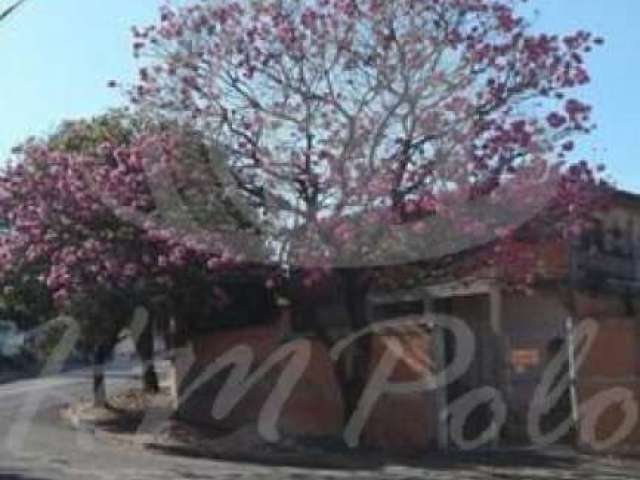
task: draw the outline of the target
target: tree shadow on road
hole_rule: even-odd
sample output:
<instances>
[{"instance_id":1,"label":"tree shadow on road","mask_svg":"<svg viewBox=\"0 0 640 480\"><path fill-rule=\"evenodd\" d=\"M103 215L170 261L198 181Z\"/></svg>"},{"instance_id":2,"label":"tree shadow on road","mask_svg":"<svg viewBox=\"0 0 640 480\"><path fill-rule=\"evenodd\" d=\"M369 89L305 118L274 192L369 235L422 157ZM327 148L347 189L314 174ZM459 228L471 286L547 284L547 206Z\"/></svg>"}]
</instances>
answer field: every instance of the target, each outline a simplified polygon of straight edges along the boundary
<instances>
[{"instance_id":1,"label":"tree shadow on road","mask_svg":"<svg viewBox=\"0 0 640 480\"><path fill-rule=\"evenodd\" d=\"M341 455L333 453L329 454L316 453L312 455L303 455L296 453L256 452L252 454L245 452L208 453L202 450L194 450L191 446L169 445L148 445L147 448L158 453L182 457L204 459L215 461L231 462L257 466L282 467L301 468L319 470L337 470L370 471L382 468L386 464L378 459L367 456L348 454Z\"/></svg>"},{"instance_id":2,"label":"tree shadow on road","mask_svg":"<svg viewBox=\"0 0 640 480\"><path fill-rule=\"evenodd\" d=\"M31 476L28 472L24 471L13 470L5 472L0 471L0 480L47 480L46 478L40 477Z\"/></svg>"},{"instance_id":3,"label":"tree shadow on road","mask_svg":"<svg viewBox=\"0 0 640 480\"><path fill-rule=\"evenodd\" d=\"M463 468L471 466L479 466L495 468L524 468L545 470L552 469L565 469L577 467L580 462L578 456L570 453L564 454L557 454L552 451L538 450L512 450L506 449L502 451L441 452L427 455L420 458L407 459L401 463L413 466L423 466L433 469L442 469Z\"/></svg>"},{"instance_id":4,"label":"tree shadow on road","mask_svg":"<svg viewBox=\"0 0 640 480\"><path fill-rule=\"evenodd\" d=\"M405 467L424 470L462 470L481 467L490 468L545 470L544 471L576 469L580 466L580 460L577 455L567 454L557 454L545 451L533 451L451 452L432 453L419 456L393 456L380 452L355 452L346 450L342 453L330 452L316 452L308 455L293 453L256 452L252 454L233 454L209 453L186 446L172 445L150 445L146 447L161 454L183 457L235 462L259 466L286 467L329 470L378 471L388 467Z\"/></svg>"}]
</instances>

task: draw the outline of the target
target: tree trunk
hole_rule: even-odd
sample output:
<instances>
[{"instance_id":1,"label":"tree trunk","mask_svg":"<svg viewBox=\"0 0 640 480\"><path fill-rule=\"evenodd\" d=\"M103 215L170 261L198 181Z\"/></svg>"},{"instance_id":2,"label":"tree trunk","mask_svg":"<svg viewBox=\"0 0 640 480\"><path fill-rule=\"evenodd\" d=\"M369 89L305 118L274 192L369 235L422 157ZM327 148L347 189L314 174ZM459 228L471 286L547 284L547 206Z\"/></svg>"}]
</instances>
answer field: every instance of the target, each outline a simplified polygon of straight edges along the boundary
<instances>
[{"instance_id":1,"label":"tree trunk","mask_svg":"<svg viewBox=\"0 0 640 480\"><path fill-rule=\"evenodd\" d=\"M369 335L365 335L352 344L352 372L347 372L343 364L338 370L338 380L342 386L345 404L345 413L348 419L354 414L367 382L371 357L371 339ZM369 287L368 280L363 272L352 270L346 270L341 273L344 284L345 304L350 320L350 328L354 333L368 326L366 307L366 300Z\"/></svg>"},{"instance_id":2,"label":"tree trunk","mask_svg":"<svg viewBox=\"0 0 640 480\"><path fill-rule=\"evenodd\" d=\"M154 394L159 392L159 383L158 378L153 362L148 362L150 363L144 366L143 383L143 387L145 392Z\"/></svg>"},{"instance_id":3,"label":"tree trunk","mask_svg":"<svg viewBox=\"0 0 640 480\"><path fill-rule=\"evenodd\" d=\"M142 378L143 382L143 389L146 393L150 393L154 394L159 392L159 383L157 374L154 365L154 345L153 330L151 322L146 322L145 326L136 343L136 350L141 359L143 367L143 374Z\"/></svg>"},{"instance_id":4,"label":"tree trunk","mask_svg":"<svg viewBox=\"0 0 640 480\"><path fill-rule=\"evenodd\" d=\"M105 385L104 366L107 360L108 352L106 345L101 343L94 348L93 369L93 389L94 407L105 407L107 404L107 398Z\"/></svg>"}]
</instances>

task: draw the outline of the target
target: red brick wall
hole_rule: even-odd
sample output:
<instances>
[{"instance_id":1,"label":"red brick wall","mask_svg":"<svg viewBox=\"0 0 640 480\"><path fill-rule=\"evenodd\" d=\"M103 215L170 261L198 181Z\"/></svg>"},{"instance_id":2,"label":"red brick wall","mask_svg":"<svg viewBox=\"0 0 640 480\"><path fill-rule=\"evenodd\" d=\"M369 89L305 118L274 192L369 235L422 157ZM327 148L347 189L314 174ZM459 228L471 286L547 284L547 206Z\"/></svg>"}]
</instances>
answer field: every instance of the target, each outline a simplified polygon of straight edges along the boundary
<instances>
[{"instance_id":1,"label":"red brick wall","mask_svg":"<svg viewBox=\"0 0 640 480\"><path fill-rule=\"evenodd\" d=\"M278 425L281 434L296 436L342 436L348 419L344 419L344 402L334 371L334 366L324 345L317 340L310 339L312 353L310 362L283 409ZM360 444L365 446L404 451L423 451L431 447L436 435L436 426L430 423L435 416L429 409L425 391L405 394L386 394L380 397L364 427ZM183 368L177 380L183 383L181 390L200 372L227 351L239 345L249 345L255 353L254 366L262 364L291 334L286 314L276 325L247 328L218 332L194 339L192 346L194 363L189 373ZM207 383L187 401L179 403L178 412L182 418L226 430L232 430L256 423L263 405L273 390L285 364L284 361L255 385L225 419L215 421L210 414L212 404L226 376L219 375ZM410 382L420 380L429 373L431 364L427 355L430 339L426 332L414 329L403 329L371 337L372 355L369 373L373 373L393 339L403 346L389 382Z\"/></svg>"},{"instance_id":2,"label":"red brick wall","mask_svg":"<svg viewBox=\"0 0 640 480\"><path fill-rule=\"evenodd\" d=\"M342 398L327 349L321 342L310 338L311 358L304 372L284 406L278 422L279 431L284 435L303 436L341 435L344 423ZM208 365L229 350L240 345L248 345L254 353L254 368L260 365L287 340L287 336L290 332L288 315L284 315L275 325L263 326L216 332L209 335L201 335L192 341L194 364L189 370L178 374L179 391L183 389ZM276 366L250 389L246 395L224 419L216 420L210 415L212 405L226 377L226 373L219 374L204 385L186 401L179 402L178 413L182 418L227 430L233 430L243 426L256 424L263 406L273 390L287 362L286 360Z\"/></svg>"},{"instance_id":3,"label":"red brick wall","mask_svg":"<svg viewBox=\"0 0 640 480\"><path fill-rule=\"evenodd\" d=\"M573 296L576 312L579 318L598 317L596 318L619 317L624 317L626 309L624 303L621 297L616 295L594 294L575 292Z\"/></svg>"},{"instance_id":4,"label":"red brick wall","mask_svg":"<svg viewBox=\"0 0 640 480\"><path fill-rule=\"evenodd\" d=\"M430 422L436 416L430 415L429 408L435 408L435 405L428 405L428 397L423 390L419 392L402 394L390 393L382 395L375 406L363 432L363 441L365 445L389 450L414 451L424 451L428 449L435 438L436 426ZM393 341L401 345L401 350L397 352L397 363L389 382L418 382L431 373L431 362L428 356L430 337L426 332L413 328L397 329L385 335L376 335L371 338L372 345L371 374Z\"/></svg>"},{"instance_id":5,"label":"red brick wall","mask_svg":"<svg viewBox=\"0 0 640 480\"><path fill-rule=\"evenodd\" d=\"M624 388L629 390L633 393L636 404L640 398L640 382L637 377L640 372L640 338L637 324L638 319L627 317L610 317L598 319L600 329L594 343L579 373L578 389L580 405L589 400L599 393L614 388ZM624 420L624 415L619 405L607 409L600 417L596 425L596 439L601 441L609 437L620 427ZM640 447L640 424L635 424L631 434L617 448ZM584 418L585 412L580 415Z\"/></svg>"}]
</instances>

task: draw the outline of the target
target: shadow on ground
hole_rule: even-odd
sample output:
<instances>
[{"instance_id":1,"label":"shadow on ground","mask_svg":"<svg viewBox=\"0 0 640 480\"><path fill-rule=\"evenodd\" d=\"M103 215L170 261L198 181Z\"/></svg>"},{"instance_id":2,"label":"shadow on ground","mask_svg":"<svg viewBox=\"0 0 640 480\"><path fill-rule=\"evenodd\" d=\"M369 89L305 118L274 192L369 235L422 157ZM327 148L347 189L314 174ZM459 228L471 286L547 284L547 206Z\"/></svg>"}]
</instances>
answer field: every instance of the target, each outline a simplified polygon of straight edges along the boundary
<instances>
[{"instance_id":1,"label":"shadow on ground","mask_svg":"<svg viewBox=\"0 0 640 480\"><path fill-rule=\"evenodd\" d=\"M0 480L48 480L46 478L30 476L27 472L23 471L12 471L4 472L0 471Z\"/></svg>"},{"instance_id":2,"label":"shadow on ground","mask_svg":"<svg viewBox=\"0 0 640 480\"><path fill-rule=\"evenodd\" d=\"M113 415L111 418L93 421L95 427L107 432L115 434L135 434L143 420L144 414L143 412L131 412L108 404L105 408Z\"/></svg>"},{"instance_id":3,"label":"shadow on ground","mask_svg":"<svg viewBox=\"0 0 640 480\"><path fill-rule=\"evenodd\" d=\"M570 453L559 455L542 451L462 452L435 453L416 457L407 457L391 456L382 452L355 452L347 450L326 452L318 451L308 455L301 455L300 453L274 452L255 453L251 455L243 454L211 454L193 449L188 446L150 445L149 449L163 454L183 457L236 462L257 465L279 467L296 467L312 469L333 470L377 471L389 466L394 466L433 470L461 470L480 467L509 469L513 468L545 471L554 470L565 470L579 467L580 463L578 456Z\"/></svg>"}]
</instances>

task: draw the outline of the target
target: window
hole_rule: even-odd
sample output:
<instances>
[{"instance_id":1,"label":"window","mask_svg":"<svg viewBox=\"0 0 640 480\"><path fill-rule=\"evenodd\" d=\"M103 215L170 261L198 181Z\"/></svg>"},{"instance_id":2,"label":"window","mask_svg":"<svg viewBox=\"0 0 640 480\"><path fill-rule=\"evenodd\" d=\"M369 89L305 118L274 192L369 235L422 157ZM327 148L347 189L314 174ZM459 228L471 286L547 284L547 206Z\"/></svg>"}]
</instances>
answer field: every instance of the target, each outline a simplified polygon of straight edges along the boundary
<instances>
[{"instance_id":1,"label":"window","mask_svg":"<svg viewBox=\"0 0 640 480\"><path fill-rule=\"evenodd\" d=\"M417 300L413 301L407 301L392 303L378 305L373 308L373 317L375 321L385 320L412 315L423 315L425 310L423 300Z\"/></svg>"}]
</instances>

